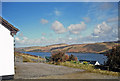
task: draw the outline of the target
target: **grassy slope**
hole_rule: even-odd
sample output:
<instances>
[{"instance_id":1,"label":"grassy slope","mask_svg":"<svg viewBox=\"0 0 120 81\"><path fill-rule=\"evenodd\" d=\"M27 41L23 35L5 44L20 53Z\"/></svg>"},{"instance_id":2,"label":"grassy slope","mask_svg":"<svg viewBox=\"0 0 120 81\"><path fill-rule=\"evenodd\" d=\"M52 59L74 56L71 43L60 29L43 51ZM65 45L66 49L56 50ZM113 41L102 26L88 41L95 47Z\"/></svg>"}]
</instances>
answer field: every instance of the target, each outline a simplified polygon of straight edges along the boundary
<instances>
[{"instance_id":1,"label":"grassy slope","mask_svg":"<svg viewBox=\"0 0 120 81\"><path fill-rule=\"evenodd\" d=\"M33 55L27 54L16 52L15 53L15 57L19 57L23 57L23 62L33 62L31 63L36 62L30 59L38 60L38 57ZM44 58L39 57L40 60L44 60ZM18 59L19 58L17 58L17 59Z\"/></svg>"},{"instance_id":2,"label":"grassy slope","mask_svg":"<svg viewBox=\"0 0 120 81\"><path fill-rule=\"evenodd\" d=\"M90 53L101 53L106 51L110 49L114 46L118 44L117 43L111 42L106 42L104 43L98 43L84 44L72 44L74 45L61 44L51 45L42 47L38 46L30 47L20 48L16 48L17 51L23 51L38 52L47 52L60 51L71 52L75 52Z\"/></svg>"}]
</instances>

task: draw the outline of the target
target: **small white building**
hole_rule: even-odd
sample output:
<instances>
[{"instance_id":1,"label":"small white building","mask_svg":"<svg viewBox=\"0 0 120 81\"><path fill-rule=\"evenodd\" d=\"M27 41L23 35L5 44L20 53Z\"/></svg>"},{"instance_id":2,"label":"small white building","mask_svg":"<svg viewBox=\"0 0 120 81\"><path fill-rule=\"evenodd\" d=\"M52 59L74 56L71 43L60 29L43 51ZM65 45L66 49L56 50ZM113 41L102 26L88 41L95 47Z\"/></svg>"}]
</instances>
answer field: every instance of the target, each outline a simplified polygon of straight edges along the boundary
<instances>
[{"instance_id":1,"label":"small white building","mask_svg":"<svg viewBox=\"0 0 120 81\"><path fill-rule=\"evenodd\" d=\"M100 65L100 64L97 60L96 63L93 65Z\"/></svg>"},{"instance_id":2,"label":"small white building","mask_svg":"<svg viewBox=\"0 0 120 81\"><path fill-rule=\"evenodd\" d=\"M1 17L0 18L0 79L10 79L11 78L12 79L13 78L15 73L14 68L14 36L19 30L9 23L4 19Z\"/></svg>"},{"instance_id":3,"label":"small white building","mask_svg":"<svg viewBox=\"0 0 120 81\"><path fill-rule=\"evenodd\" d=\"M87 60L79 60L79 62L84 63L84 62L88 62L88 64L99 65L101 64L97 61L93 61Z\"/></svg>"}]
</instances>

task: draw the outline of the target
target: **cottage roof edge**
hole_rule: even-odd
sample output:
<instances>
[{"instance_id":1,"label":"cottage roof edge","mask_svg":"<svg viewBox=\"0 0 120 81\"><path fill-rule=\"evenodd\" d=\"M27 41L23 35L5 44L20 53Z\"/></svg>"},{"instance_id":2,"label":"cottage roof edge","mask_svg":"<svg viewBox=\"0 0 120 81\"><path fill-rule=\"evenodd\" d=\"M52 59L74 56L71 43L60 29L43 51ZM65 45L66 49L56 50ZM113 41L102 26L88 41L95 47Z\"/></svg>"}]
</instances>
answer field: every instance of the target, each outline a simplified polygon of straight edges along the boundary
<instances>
[{"instance_id":1,"label":"cottage roof edge","mask_svg":"<svg viewBox=\"0 0 120 81\"><path fill-rule=\"evenodd\" d=\"M15 27L6 20L0 16L0 24L4 25L6 28L12 32L15 31L16 33L20 30L19 29Z\"/></svg>"}]
</instances>

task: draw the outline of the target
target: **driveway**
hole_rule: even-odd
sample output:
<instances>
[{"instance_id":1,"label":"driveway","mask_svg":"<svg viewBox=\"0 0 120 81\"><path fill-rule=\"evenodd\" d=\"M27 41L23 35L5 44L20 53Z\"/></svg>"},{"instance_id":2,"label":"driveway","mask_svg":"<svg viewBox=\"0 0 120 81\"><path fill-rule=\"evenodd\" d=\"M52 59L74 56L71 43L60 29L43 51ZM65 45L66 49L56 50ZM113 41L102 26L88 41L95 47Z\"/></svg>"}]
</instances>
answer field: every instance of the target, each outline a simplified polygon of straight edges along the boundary
<instances>
[{"instance_id":1,"label":"driveway","mask_svg":"<svg viewBox=\"0 0 120 81\"><path fill-rule=\"evenodd\" d=\"M63 66L55 65L48 64L42 63L21 63L17 62L16 65L16 70L15 79L118 79L118 77L117 76L105 75L97 73L90 73L80 69L72 68Z\"/></svg>"},{"instance_id":2,"label":"driveway","mask_svg":"<svg viewBox=\"0 0 120 81\"><path fill-rule=\"evenodd\" d=\"M49 76L54 75L60 75L74 73L79 72L83 72L84 70L73 68L62 66L57 65L53 65L42 63L21 63L17 62L16 65L16 70L15 79L37 79L37 78Z\"/></svg>"}]
</instances>

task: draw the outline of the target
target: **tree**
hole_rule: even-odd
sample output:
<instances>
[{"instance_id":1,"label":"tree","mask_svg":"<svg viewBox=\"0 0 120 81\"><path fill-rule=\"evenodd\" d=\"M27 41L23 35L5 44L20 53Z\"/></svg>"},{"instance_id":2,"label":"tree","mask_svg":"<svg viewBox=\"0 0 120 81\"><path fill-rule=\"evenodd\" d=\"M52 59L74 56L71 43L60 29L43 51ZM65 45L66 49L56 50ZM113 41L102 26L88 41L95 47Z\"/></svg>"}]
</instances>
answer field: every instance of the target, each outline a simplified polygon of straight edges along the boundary
<instances>
[{"instance_id":1,"label":"tree","mask_svg":"<svg viewBox=\"0 0 120 81\"><path fill-rule=\"evenodd\" d=\"M70 56L64 52L60 51L59 51L55 53L52 53L52 54L51 58L53 63L59 64L61 62L69 61L73 60L74 61L78 61L77 57L75 57L75 56L71 54Z\"/></svg>"},{"instance_id":2,"label":"tree","mask_svg":"<svg viewBox=\"0 0 120 81\"><path fill-rule=\"evenodd\" d=\"M104 64L110 67L108 68L111 70L117 69L115 68L120 68L120 45L114 47L109 51L107 53L107 57L108 59L106 63Z\"/></svg>"},{"instance_id":3,"label":"tree","mask_svg":"<svg viewBox=\"0 0 120 81\"><path fill-rule=\"evenodd\" d=\"M68 57L66 53L65 55L65 52L58 51L60 52L53 53L51 57L53 62L62 62L66 61Z\"/></svg>"}]
</instances>

